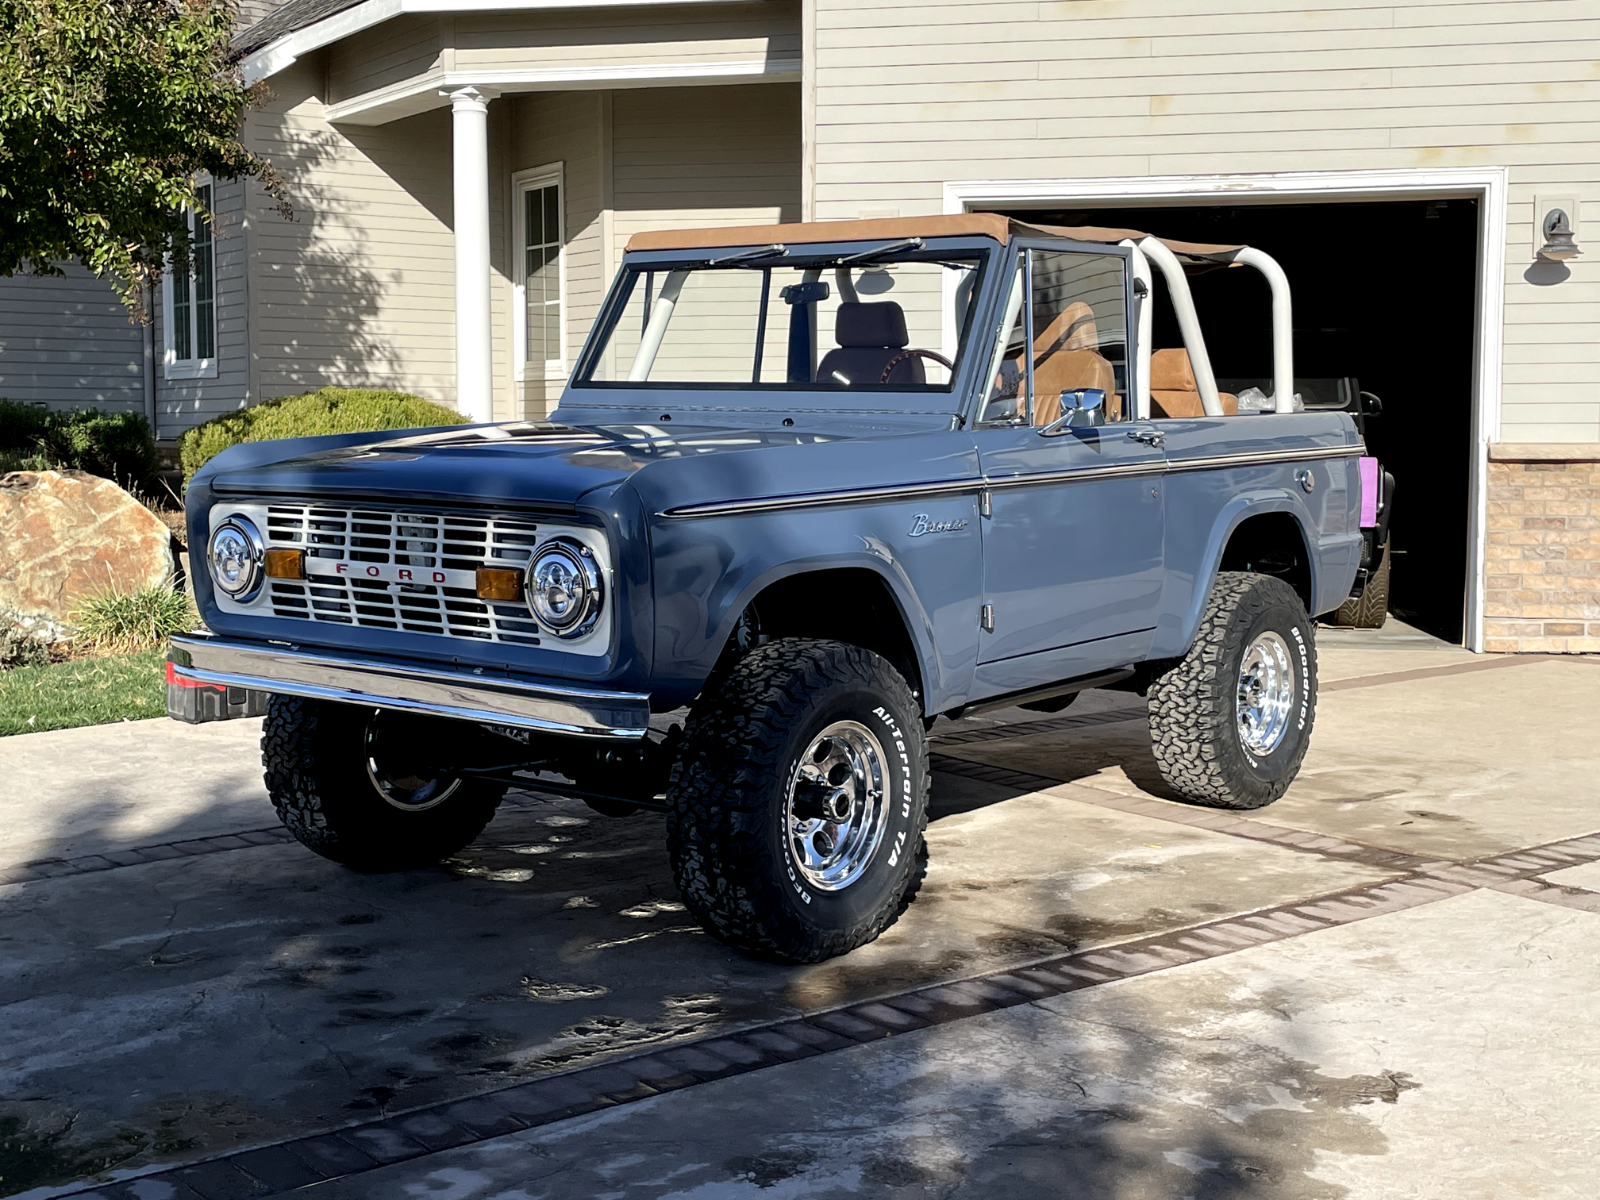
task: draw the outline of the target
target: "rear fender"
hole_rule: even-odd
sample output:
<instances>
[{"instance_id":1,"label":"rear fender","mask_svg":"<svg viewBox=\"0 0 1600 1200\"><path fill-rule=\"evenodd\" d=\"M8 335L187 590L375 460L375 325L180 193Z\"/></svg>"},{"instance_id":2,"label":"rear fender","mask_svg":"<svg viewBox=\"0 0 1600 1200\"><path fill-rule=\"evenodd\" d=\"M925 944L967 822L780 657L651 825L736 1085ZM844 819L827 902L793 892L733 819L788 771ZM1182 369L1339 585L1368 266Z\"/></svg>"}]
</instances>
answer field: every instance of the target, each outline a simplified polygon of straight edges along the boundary
<instances>
[{"instance_id":1,"label":"rear fender","mask_svg":"<svg viewBox=\"0 0 1600 1200\"><path fill-rule=\"evenodd\" d=\"M1213 523L1197 571L1187 571L1169 561L1162 613L1150 654L1151 658L1177 658L1185 654L1194 641L1209 595L1230 540L1243 523L1252 517L1283 512L1291 516L1300 535L1309 573L1309 589L1317 612L1336 605L1348 591L1348 579L1334 602L1323 607L1328 583L1320 551L1328 549L1314 538L1312 514L1298 494L1283 488L1262 488L1235 495L1223 507ZM1359 531L1355 536L1355 552L1359 554Z\"/></svg>"}]
</instances>

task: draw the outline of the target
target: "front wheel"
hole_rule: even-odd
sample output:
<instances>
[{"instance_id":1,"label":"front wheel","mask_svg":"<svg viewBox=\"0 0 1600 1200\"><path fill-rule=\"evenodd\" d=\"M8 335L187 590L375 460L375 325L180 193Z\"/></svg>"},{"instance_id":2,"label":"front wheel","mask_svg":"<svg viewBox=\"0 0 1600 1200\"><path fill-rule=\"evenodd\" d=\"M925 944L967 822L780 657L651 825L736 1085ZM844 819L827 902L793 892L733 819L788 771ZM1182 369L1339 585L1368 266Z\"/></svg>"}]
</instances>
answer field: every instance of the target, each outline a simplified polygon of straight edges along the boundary
<instances>
[{"instance_id":1,"label":"front wheel","mask_svg":"<svg viewBox=\"0 0 1600 1200\"><path fill-rule=\"evenodd\" d=\"M1149 693L1149 719L1155 760L1165 781L1185 799L1198 804L1227 809L1258 809L1280 798L1297 774L1309 744L1317 696L1317 664L1312 625L1298 596L1285 582L1259 573L1225 572L1217 576L1193 646L1182 660L1154 682Z\"/></svg>"},{"instance_id":2,"label":"front wheel","mask_svg":"<svg viewBox=\"0 0 1600 1200\"><path fill-rule=\"evenodd\" d=\"M282 823L301 843L322 856L363 871L391 871L437 863L473 841L493 817L505 786L442 773L428 763L430 748L450 740L452 722L343 704L273 695L269 703L261 741L267 790Z\"/></svg>"},{"instance_id":3,"label":"front wheel","mask_svg":"<svg viewBox=\"0 0 1600 1200\"><path fill-rule=\"evenodd\" d=\"M676 880L687 907L712 935L737 948L769 958L795 962L819 962L871 941L896 920L921 884L929 775L923 716L907 684L886 660L866 650L837 642L782 638L748 653L692 710L669 790L669 848Z\"/></svg>"}]
</instances>

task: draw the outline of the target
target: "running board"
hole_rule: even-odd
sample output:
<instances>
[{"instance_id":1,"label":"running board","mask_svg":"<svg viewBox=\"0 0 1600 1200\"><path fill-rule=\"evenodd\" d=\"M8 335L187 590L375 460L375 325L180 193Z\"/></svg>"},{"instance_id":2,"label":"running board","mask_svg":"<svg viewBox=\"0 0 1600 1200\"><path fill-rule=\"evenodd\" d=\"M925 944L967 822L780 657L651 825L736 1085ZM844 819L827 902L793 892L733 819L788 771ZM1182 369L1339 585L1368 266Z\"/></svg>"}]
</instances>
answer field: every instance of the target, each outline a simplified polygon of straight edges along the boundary
<instances>
[{"instance_id":1,"label":"running board","mask_svg":"<svg viewBox=\"0 0 1600 1200\"><path fill-rule=\"evenodd\" d=\"M1047 700L1093 688L1104 687L1130 678L1134 673L1134 666L1125 667L1062 681L1040 687L1012 692L967 704L943 714L950 719L958 719L1023 704Z\"/></svg>"}]
</instances>

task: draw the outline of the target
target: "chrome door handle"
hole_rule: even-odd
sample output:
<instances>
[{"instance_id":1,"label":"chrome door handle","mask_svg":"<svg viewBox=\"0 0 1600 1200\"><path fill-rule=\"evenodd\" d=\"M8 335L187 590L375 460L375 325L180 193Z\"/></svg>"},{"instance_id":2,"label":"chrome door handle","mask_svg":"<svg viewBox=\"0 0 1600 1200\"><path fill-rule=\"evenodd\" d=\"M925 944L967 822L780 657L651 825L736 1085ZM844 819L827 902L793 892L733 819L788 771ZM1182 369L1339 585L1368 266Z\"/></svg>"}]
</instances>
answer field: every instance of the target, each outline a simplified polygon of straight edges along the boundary
<instances>
[{"instance_id":1,"label":"chrome door handle","mask_svg":"<svg viewBox=\"0 0 1600 1200\"><path fill-rule=\"evenodd\" d=\"M1131 440L1159 449L1164 446L1165 436L1163 432L1152 430L1128 430L1127 437Z\"/></svg>"}]
</instances>

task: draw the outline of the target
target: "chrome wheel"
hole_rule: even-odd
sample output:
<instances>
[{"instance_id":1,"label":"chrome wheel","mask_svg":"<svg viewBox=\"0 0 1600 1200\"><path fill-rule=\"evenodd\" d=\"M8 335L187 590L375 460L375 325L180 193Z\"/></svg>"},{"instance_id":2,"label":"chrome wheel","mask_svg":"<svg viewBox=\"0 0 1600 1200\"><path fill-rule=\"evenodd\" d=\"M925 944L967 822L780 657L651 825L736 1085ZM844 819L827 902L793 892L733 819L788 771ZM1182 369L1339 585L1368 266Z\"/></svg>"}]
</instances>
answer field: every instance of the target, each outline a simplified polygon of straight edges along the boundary
<instances>
[{"instance_id":1,"label":"chrome wheel","mask_svg":"<svg viewBox=\"0 0 1600 1200\"><path fill-rule=\"evenodd\" d=\"M377 711L367 723L365 739L365 758L367 773L374 787L387 803L398 809L411 812L425 811L439 805L460 787L461 781L456 777L430 775L408 759L404 717Z\"/></svg>"},{"instance_id":2,"label":"chrome wheel","mask_svg":"<svg viewBox=\"0 0 1600 1200\"><path fill-rule=\"evenodd\" d=\"M1237 716L1240 740L1244 748L1252 754L1267 755L1277 748L1284 738L1295 701L1296 685L1293 663L1287 643L1278 633L1263 631L1249 647L1242 658L1237 693Z\"/></svg>"},{"instance_id":3,"label":"chrome wheel","mask_svg":"<svg viewBox=\"0 0 1600 1200\"><path fill-rule=\"evenodd\" d=\"M803 753L789 787L783 820L794 864L806 884L821 891L839 891L851 885L868 869L883 839L888 817L888 770L886 757L878 740L865 726L853 721L840 721L825 728Z\"/></svg>"}]
</instances>

